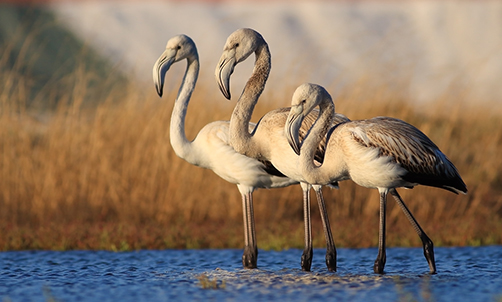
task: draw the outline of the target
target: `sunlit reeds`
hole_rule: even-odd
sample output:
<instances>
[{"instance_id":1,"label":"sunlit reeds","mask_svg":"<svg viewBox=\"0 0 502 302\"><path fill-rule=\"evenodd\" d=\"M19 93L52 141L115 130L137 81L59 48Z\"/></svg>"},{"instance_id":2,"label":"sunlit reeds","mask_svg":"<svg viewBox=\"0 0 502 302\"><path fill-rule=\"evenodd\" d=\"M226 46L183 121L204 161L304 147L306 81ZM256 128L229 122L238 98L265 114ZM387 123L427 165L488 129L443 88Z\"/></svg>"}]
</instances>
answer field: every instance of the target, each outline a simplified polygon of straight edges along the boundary
<instances>
[{"instance_id":1,"label":"sunlit reeds","mask_svg":"<svg viewBox=\"0 0 502 302\"><path fill-rule=\"evenodd\" d=\"M52 113L36 113L22 107L25 100L11 91L22 91L22 87L2 92L2 113L0 119L0 201L1 249L36 248L70 249L77 248L119 249L181 247L240 247L242 223L240 197L235 186L222 180L210 171L189 165L174 154L169 143L168 125L176 89L171 90L161 100L149 89L131 85L116 87L94 108L84 108L80 102L85 96L85 75L74 74L78 79L68 91L69 102L63 103ZM495 230L501 226L501 178L502 158L498 155L502 142L501 114L482 106L464 106L466 101L446 100L417 109L410 102L379 93L357 100L352 99L349 91L336 99L337 110L354 119L383 115L398 117L415 125L429 135L457 166L469 189L467 196L453 194L435 188L417 187L412 191L402 190L403 198L437 244L456 245L501 243L501 234ZM325 190L336 241L341 246L374 246L377 238L378 198L376 191L359 187L349 181L341 183L341 190ZM286 189L258 190L255 194L255 208L259 241L262 247L281 248L302 245L302 212L300 187L294 186ZM203 125L213 120L227 119L231 111L231 103L213 101L205 107L207 95L221 99L212 83L201 83L197 89L187 116L187 134L191 139ZM397 206L389 201L389 245L418 245L418 239ZM314 203L316 245L323 245L316 208ZM275 107L271 104L258 107L256 117ZM275 103L285 106L289 100L285 99Z\"/></svg>"},{"instance_id":2,"label":"sunlit reeds","mask_svg":"<svg viewBox=\"0 0 502 302\"><path fill-rule=\"evenodd\" d=\"M152 88L119 81L96 84L96 75L82 66L76 66L73 72L47 84L35 106L29 99L30 84L19 67L9 67L0 59L0 250L25 249L98 249L121 250L153 248L242 248L242 213L240 197L235 185L227 183L210 171L189 165L174 154L169 142L169 120L178 87L169 86L160 100ZM436 188L418 187L412 191L401 189L403 198L436 245L473 245L502 243L502 165L502 117L501 104L490 105L474 98L466 87L454 87L439 98L423 104L414 104L402 89L375 84L369 78L334 91L337 110L355 120L381 115L397 117L414 125L426 133L455 164L469 189L468 195L456 195ZM347 181L340 184L340 190L324 189L335 239L338 246L353 247L377 246L378 191L363 188ZM254 195L259 248L302 247L303 232L301 191L298 186L288 188L256 191ZM224 101L211 77L202 75L188 110L186 130L189 139L193 139L199 129L212 120L228 120L234 103ZM419 246L419 239L394 202L389 200L388 225L388 245ZM267 111L288 105L295 87L283 87L278 91L265 90L262 99L269 100L258 104L253 120L255 121ZM324 242L317 206L313 203L314 243L320 247ZM168 78L181 79L181 72L170 71Z\"/></svg>"}]
</instances>

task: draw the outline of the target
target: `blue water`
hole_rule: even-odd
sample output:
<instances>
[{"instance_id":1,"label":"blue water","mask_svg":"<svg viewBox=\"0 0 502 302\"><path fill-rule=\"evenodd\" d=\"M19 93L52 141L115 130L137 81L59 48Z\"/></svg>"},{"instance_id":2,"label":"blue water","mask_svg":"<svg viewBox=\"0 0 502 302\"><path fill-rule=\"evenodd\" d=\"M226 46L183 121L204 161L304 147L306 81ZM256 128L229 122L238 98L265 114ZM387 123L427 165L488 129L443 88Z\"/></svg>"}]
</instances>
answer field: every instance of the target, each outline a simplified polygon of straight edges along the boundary
<instances>
[{"instance_id":1,"label":"blue water","mask_svg":"<svg viewBox=\"0 0 502 302\"><path fill-rule=\"evenodd\" d=\"M244 270L240 264L242 250L175 250L124 252L86 251L54 252L48 251L0 252L0 300L5 301L199 301L324 301L328 300L351 301L502 301L502 246L485 247L435 248L438 274L430 275L421 248L391 248L387 250L387 263L384 275L373 274L372 267L377 254L377 249L338 249L338 272L332 273L327 271L324 262L324 250L316 249L314 253L313 270L309 273L299 270L301 250L271 251L259 251L258 270ZM204 282L200 276L206 277L210 282Z\"/></svg>"}]
</instances>

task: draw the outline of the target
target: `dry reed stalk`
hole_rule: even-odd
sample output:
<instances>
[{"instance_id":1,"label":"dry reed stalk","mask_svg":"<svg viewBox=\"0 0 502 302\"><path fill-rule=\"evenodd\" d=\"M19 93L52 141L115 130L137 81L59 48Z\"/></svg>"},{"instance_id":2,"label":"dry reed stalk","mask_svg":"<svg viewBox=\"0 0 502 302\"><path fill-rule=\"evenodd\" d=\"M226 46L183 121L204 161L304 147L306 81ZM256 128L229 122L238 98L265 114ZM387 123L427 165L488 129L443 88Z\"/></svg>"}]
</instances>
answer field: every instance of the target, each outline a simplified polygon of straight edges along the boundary
<instances>
[{"instance_id":1,"label":"dry reed stalk","mask_svg":"<svg viewBox=\"0 0 502 302\"><path fill-rule=\"evenodd\" d=\"M86 106L86 99L93 93L90 84L93 76L79 69L64 79L69 90L45 101L59 104L57 110L49 113L30 110L26 103L28 85L15 71L9 70L0 73L3 85L0 94L0 233L0 249L112 249L212 247L242 247L242 217L240 197L235 186L227 183L210 171L191 166L175 155L169 143L169 118L178 88L166 89L166 95L160 101L151 87L113 86L95 106ZM502 243L502 236L495 231L502 226L502 159L499 155L502 144L502 112L489 107L469 105L468 99L450 99L448 94L423 108L418 108L402 95L386 88L368 84L363 81L343 89L335 100L338 111L353 119L368 118L379 115L393 116L407 121L423 130L457 166L469 189L468 196L458 196L435 188L417 187L411 191L401 190L403 198L425 229L439 245L454 245ZM337 244L341 246L362 247L375 246L377 242L378 196L376 190L364 189L348 181L340 184L341 190L324 190ZM255 211L260 248L300 247L302 243L302 209L300 187L295 186L283 189L259 190L255 193ZM186 133L191 140L208 121L228 119L234 104L223 100L216 90L215 85L202 82L197 87L188 111ZM419 240L398 208L389 201L389 245L419 245ZM255 122L267 111L288 105L294 86L283 91L265 92L253 118ZM314 244L324 246L316 202L311 206L314 217Z\"/></svg>"}]
</instances>

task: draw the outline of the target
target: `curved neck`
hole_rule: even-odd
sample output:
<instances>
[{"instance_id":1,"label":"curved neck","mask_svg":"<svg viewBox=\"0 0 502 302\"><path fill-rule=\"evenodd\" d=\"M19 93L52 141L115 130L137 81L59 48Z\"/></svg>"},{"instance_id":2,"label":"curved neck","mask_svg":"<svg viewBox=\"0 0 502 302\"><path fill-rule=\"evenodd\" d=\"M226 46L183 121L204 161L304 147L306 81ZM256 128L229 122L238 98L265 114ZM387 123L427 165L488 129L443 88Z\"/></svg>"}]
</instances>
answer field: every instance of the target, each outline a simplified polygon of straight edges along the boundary
<instances>
[{"instance_id":1,"label":"curved neck","mask_svg":"<svg viewBox=\"0 0 502 302\"><path fill-rule=\"evenodd\" d=\"M316 121L302 143L300 155L300 164L303 176L308 183L313 184L327 184L331 182L329 172L322 168L326 167L330 159L326 151L324 160L322 165L315 164L315 154L320 143L326 135L328 131L332 126L334 120L335 114L334 106L333 102L324 98L320 105L320 110L319 115ZM327 141L325 146L329 146L328 141Z\"/></svg>"},{"instance_id":2,"label":"curved neck","mask_svg":"<svg viewBox=\"0 0 502 302\"><path fill-rule=\"evenodd\" d=\"M241 95L233 111L230 122L229 134L230 138L230 143L237 152L253 157L253 155L246 153L255 148L250 148L249 144L252 144L252 136L249 132L249 124L256 104L265 87L271 68L271 55L267 44L263 43L255 52L256 59L252 75L247 82Z\"/></svg>"},{"instance_id":3,"label":"curved neck","mask_svg":"<svg viewBox=\"0 0 502 302\"><path fill-rule=\"evenodd\" d=\"M180 157L190 162L187 158L191 153L191 141L188 140L185 133L185 120L188 104L195 87L199 71L199 63L198 56L194 58L188 58L186 71L175 102L171 117L170 128L170 142L176 154Z\"/></svg>"}]
</instances>

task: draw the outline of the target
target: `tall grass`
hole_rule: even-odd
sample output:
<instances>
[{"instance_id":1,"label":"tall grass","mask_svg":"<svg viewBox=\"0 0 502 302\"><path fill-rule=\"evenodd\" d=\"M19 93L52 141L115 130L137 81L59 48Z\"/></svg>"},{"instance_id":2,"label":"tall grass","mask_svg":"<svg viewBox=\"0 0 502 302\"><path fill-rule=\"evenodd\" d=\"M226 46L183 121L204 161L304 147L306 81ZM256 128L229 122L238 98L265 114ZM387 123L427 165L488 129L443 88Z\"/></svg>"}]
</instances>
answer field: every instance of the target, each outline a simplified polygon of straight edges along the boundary
<instances>
[{"instance_id":1,"label":"tall grass","mask_svg":"<svg viewBox=\"0 0 502 302\"><path fill-rule=\"evenodd\" d=\"M74 83L67 92L68 102L61 102L58 108L48 116L43 116L24 107L22 82L17 82L15 89L4 89L0 96L2 109L0 119L0 228L0 249L63 249L86 248L119 249L182 247L241 247L242 217L240 197L234 185L226 183L210 171L189 165L174 154L169 143L168 124L177 89L170 90L161 101L151 90L133 85L114 87L95 108L84 108L81 103L87 93L86 76L77 72ZM453 194L435 188L419 187L412 190L401 190L404 200L438 245L494 244L502 242L500 233L502 208L502 159L499 155L502 143L502 115L486 107L466 106L464 101L441 100L422 109L415 108L406 100L391 97L381 88L365 98L352 94L358 89L356 84L337 99L337 110L354 119L385 115L401 118L423 130L455 163L470 190L467 196ZM340 246L376 246L378 215L378 195L375 190L364 189L346 180L339 190L324 190L336 240ZM302 246L302 209L300 187L294 186L289 188L257 191L255 196L258 239L261 247L280 248ZM201 127L212 120L227 119L231 111L230 104L224 102L204 103L207 96L221 99L211 83L202 83L196 90L187 116L187 134L192 139ZM389 202L389 245L418 245L418 239L397 206ZM323 240L317 211L313 208L316 245L322 245ZM275 107L269 105L260 107L255 117ZM276 101L286 106L288 98Z\"/></svg>"},{"instance_id":2,"label":"tall grass","mask_svg":"<svg viewBox=\"0 0 502 302\"><path fill-rule=\"evenodd\" d=\"M210 171L189 165L175 155L169 143L168 125L177 87L169 86L163 99L157 98L152 87L143 87L121 81L111 81L104 86L96 85L96 74L77 64L72 72L44 87L43 104L56 104L52 110L43 110L29 102L30 83L19 68L0 61L0 250L37 249L99 249L122 250L150 248L238 248L242 246L242 213L240 197L235 186L224 181ZM479 102L465 89L452 88L449 93L426 104L414 104L405 92L407 87L390 87L365 79L336 91L336 110L356 120L380 115L393 116L409 122L424 131L456 165L469 189L468 195L456 195L435 188L419 187L412 190L401 190L403 198L436 245L473 245L502 243L502 158L499 154L502 146L502 115L500 103L492 106ZM328 209L337 246L349 247L377 246L378 196L377 191L359 187L347 180L340 185L340 190L324 189ZM259 247L279 249L302 246L303 242L301 191L297 185L289 188L256 191L254 195ZM194 138L199 129L210 121L229 119L233 103L224 102L211 78L202 75L188 110L186 130L189 138ZM388 224L388 245L419 246L419 239L398 207L389 201ZM295 87L285 87L278 91L266 90L254 116L256 120L267 111L288 105ZM323 246L324 241L317 206L313 203L315 246ZM168 81L181 78L181 74L170 71ZM94 98L94 105L89 106L89 98Z\"/></svg>"}]
</instances>

